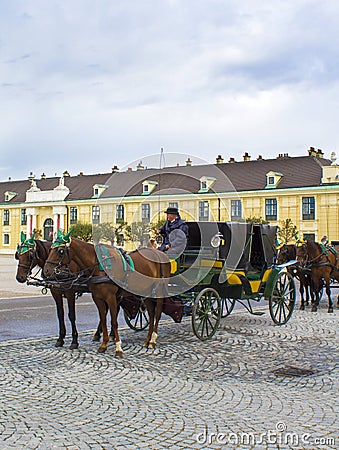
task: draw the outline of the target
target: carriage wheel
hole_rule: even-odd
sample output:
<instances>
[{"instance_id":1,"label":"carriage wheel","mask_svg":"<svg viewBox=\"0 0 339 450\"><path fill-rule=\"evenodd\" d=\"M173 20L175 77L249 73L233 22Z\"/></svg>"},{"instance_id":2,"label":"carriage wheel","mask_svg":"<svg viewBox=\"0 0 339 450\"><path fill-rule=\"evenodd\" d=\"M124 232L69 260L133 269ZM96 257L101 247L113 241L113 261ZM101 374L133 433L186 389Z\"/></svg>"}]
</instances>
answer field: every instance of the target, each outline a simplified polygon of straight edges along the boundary
<instances>
[{"instance_id":1,"label":"carriage wheel","mask_svg":"<svg viewBox=\"0 0 339 450\"><path fill-rule=\"evenodd\" d=\"M269 299L269 308L271 317L275 324L280 325L286 324L292 315L295 304L296 294L296 289L294 280L292 276L289 272L280 272L277 276L274 281L271 295Z\"/></svg>"},{"instance_id":2,"label":"carriage wheel","mask_svg":"<svg viewBox=\"0 0 339 450\"><path fill-rule=\"evenodd\" d=\"M227 298L222 298L221 301L221 318L224 318L231 314L234 308L236 300L235 299Z\"/></svg>"},{"instance_id":3,"label":"carriage wheel","mask_svg":"<svg viewBox=\"0 0 339 450\"><path fill-rule=\"evenodd\" d=\"M136 331L141 331L148 327L150 321L148 311L144 302L142 301L136 315L133 319L128 316L124 310L124 317L127 325L132 329Z\"/></svg>"},{"instance_id":4,"label":"carriage wheel","mask_svg":"<svg viewBox=\"0 0 339 450\"><path fill-rule=\"evenodd\" d=\"M192 313L192 327L195 335L201 340L207 340L213 336L219 327L221 314L221 303L219 294L214 288L205 288L195 297Z\"/></svg>"}]
</instances>

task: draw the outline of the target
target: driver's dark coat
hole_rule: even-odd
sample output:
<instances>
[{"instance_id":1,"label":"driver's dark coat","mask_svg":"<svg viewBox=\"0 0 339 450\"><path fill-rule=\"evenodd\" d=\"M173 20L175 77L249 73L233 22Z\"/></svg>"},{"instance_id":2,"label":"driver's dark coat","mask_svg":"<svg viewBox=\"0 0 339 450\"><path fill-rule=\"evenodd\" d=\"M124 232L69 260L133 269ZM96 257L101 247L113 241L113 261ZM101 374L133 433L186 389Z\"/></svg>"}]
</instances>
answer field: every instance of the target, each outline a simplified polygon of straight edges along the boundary
<instances>
[{"instance_id":1,"label":"driver's dark coat","mask_svg":"<svg viewBox=\"0 0 339 450\"><path fill-rule=\"evenodd\" d=\"M180 253L185 249L187 244L188 230L188 226L186 222L182 220L179 215L173 222L167 220L164 225L160 229L160 234L165 238L162 244L158 249L165 252L166 245L169 245L172 251L179 251ZM181 230L185 234L185 238L183 235L177 234L173 234L170 242L170 233L175 230ZM186 242L183 241L184 238Z\"/></svg>"}]
</instances>

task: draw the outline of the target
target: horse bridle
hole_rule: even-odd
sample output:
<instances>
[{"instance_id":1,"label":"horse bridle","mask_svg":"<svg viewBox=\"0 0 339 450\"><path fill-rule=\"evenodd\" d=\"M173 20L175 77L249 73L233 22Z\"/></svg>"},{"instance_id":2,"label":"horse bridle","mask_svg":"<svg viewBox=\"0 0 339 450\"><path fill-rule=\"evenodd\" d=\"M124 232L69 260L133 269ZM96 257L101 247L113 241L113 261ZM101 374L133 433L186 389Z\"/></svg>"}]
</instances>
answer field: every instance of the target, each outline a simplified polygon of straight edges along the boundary
<instances>
[{"instance_id":1,"label":"horse bridle","mask_svg":"<svg viewBox=\"0 0 339 450\"><path fill-rule=\"evenodd\" d=\"M70 263L70 251L69 246L63 245L58 245L60 246L56 246L58 255L61 256L60 260L58 261L53 261L47 258L45 262L45 264L50 264L56 266L53 273L57 274L61 272L62 272L61 268L64 267L66 268L66 272L71 272L69 267ZM68 263L63 263L64 260L66 255L68 256Z\"/></svg>"},{"instance_id":2,"label":"horse bridle","mask_svg":"<svg viewBox=\"0 0 339 450\"><path fill-rule=\"evenodd\" d=\"M37 260L37 257L36 246L29 248L25 251L21 251L25 248L25 246L23 242L17 249L16 254L16 259L18 259L19 260L18 267L27 270L27 276L31 275L32 270L35 265L34 260L38 261ZM26 253L30 253L29 254L30 265L24 264L20 262L20 256Z\"/></svg>"}]
</instances>

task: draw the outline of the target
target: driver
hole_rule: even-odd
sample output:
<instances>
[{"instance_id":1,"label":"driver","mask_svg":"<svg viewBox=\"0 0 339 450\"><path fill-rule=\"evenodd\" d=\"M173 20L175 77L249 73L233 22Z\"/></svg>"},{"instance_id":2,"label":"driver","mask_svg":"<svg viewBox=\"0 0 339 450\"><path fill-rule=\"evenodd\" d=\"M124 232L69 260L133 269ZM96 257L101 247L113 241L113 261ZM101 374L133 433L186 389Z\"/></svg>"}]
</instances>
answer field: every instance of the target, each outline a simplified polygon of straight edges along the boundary
<instances>
[{"instance_id":1,"label":"driver","mask_svg":"<svg viewBox=\"0 0 339 450\"><path fill-rule=\"evenodd\" d=\"M168 207L165 212L167 215L167 219L165 223L162 227L157 230L157 234L163 235L163 243L158 249L168 253L170 257L170 254L177 255L181 254L185 249L187 245L188 231L188 226L185 221L181 219L178 208L172 207Z\"/></svg>"}]
</instances>

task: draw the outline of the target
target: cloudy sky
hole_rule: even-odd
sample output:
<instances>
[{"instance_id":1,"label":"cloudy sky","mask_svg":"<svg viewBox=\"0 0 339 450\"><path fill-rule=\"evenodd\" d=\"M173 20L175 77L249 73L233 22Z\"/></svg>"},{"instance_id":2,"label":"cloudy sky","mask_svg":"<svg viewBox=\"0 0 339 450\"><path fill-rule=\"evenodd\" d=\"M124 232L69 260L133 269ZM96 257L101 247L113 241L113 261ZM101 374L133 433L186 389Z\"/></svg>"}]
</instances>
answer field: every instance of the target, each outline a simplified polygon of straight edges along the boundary
<instances>
[{"instance_id":1,"label":"cloudy sky","mask_svg":"<svg viewBox=\"0 0 339 450\"><path fill-rule=\"evenodd\" d=\"M232 156L241 161L244 151L256 158L260 153L264 158L275 157L279 152L305 156L310 145L322 149L328 158L332 151L339 151L339 81L339 4L337 0L89 0L0 0L0 180L25 178L32 172L39 176L43 171L49 176L60 175L66 168L71 174L109 172L114 164L122 168L151 154L158 154L163 146L165 153L182 153L182 163L187 155L196 155L208 162L214 162L217 155L221 153L226 161Z\"/></svg>"}]
</instances>

